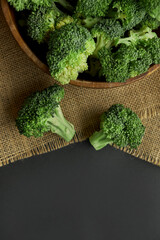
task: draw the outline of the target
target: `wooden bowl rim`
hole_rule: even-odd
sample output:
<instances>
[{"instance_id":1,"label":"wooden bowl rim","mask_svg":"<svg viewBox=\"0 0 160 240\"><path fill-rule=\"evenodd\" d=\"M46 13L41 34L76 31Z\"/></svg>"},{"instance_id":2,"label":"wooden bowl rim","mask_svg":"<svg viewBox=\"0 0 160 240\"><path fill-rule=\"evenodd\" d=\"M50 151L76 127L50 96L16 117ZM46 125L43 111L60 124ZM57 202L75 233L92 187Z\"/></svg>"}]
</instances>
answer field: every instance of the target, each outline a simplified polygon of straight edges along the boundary
<instances>
[{"instance_id":1,"label":"wooden bowl rim","mask_svg":"<svg viewBox=\"0 0 160 240\"><path fill-rule=\"evenodd\" d=\"M50 75L48 66L46 65L41 61L39 59L31 50L21 36L15 23L13 13L11 8L7 1L8 0L1 0L1 4L3 13L7 23L12 33L12 34L21 48L32 61L44 72ZM158 65L154 65L149 68L148 72L145 73L133 78L126 80L126 82L122 83L117 82L111 83L103 82L87 81L78 79L76 80L71 80L70 83L72 85L80 87L90 88L103 89L120 87L133 83L145 77L150 75L160 67L160 64L156 64Z\"/></svg>"}]
</instances>

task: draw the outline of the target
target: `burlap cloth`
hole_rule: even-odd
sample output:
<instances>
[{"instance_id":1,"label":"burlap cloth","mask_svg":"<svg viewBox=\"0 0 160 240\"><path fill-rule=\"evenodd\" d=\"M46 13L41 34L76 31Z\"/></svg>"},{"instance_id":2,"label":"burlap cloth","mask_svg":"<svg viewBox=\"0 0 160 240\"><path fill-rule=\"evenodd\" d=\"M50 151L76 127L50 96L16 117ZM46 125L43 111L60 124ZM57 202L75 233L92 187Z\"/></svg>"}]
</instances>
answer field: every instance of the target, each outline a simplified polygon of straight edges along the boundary
<instances>
[{"instance_id":1,"label":"burlap cloth","mask_svg":"<svg viewBox=\"0 0 160 240\"><path fill-rule=\"evenodd\" d=\"M40 90L54 83L52 78L37 68L34 64L22 51L13 37L4 19L1 9L0 10L0 166L2 166L21 159L29 157L33 155L45 153L62 147L68 144L53 133L48 133L42 138L37 139L33 138L28 139L20 135L15 126L15 120L18 111L25 97L26 97L36 90ZM99 127L99 117L103 111L109 108L112 104L119 103L131 108L140 116L146 128L145 136L141 145L137 150L131 151L127 149L122 150L149 162L160 165L160 78L160 69L150 76L137 82L127 86L119 88L104 90L87 89L71 86L72 85L65 86L65 97L61 104L65 117L75 125L76 131L76 135L71 143L83 141L89 137Z\"/></svg>"}]
</instances>

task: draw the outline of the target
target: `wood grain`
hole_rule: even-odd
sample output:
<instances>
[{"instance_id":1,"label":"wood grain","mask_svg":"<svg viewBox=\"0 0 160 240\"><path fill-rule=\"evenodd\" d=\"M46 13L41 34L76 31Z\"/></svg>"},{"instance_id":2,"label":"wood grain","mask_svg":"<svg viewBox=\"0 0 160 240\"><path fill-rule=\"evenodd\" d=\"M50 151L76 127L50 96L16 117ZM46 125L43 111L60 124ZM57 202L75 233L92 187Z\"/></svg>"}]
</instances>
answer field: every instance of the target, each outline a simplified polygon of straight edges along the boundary
<instances>
[{"instance_id":1,"label":"wood grain","mask_svg":"<svg viewBox=\"0 0 160 240\"><path fill-rule=\"evenodd\" d=\"M50 75L48 66L43 63L31 50L21 36L19 31L18 30L14 15L14 11L13 10L9 5L7 1L8 0L1 0L1 4L4 16L13 35L16 40L21 48L32 61L44 72ZM134 78L131 78L126 81L127 82L121 83L108 83L104 82L88 81L79 79L74 81L75 80L71 80L70 83L72 85L79 86L77 87L94 88L99 89L112 88L124 86L128 84L130 84L142 79L143 78L150 75L151 74L159 68L160 68L160 64L158 65L153 65L153 66L149 68L148 72L145 73Z\"/></svg>"}]
</instances>

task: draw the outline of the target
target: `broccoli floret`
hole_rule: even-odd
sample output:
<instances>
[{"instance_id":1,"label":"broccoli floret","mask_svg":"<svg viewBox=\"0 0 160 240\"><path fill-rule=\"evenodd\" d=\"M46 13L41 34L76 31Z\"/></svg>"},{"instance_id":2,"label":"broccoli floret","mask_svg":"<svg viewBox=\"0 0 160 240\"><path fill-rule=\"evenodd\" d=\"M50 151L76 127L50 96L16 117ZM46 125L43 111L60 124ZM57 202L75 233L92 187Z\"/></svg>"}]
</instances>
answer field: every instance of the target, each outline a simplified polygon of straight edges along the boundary
<instances>
[{"instance_id":1,"label":"broccoli floret","mask_svg":"<svg viewBox=\"0 0 160 240\"><path fill-rule=\"evenodd\" d=\"M34 136L35 137L41 137L46 132L50 131L59 135L68 142L72 139L75 133L74 126L65 119L62 112L60 105L60 101L64 98L64 89L57 85L55 85L50 87L43 90L44 91L34 93L29 97L25 101L21 109L18 114L16 121L16 125L20 133L28 137Z\"/></svg>"},{"instance_id":2,"label":"broccoli floret","mask_svg":"<svg viewBox=\"0 0 160 240\"><path fill-rule=\"evenodd\" d=\"M123 38L121 38L117 41L116 41L115 45L122 44L122 43L127 45L134 44L138 44L140 40L148 41L150 39L157 37L157 34L154 32L151 31L153 30L148 27L144 27L139 30L133 30L129 31L129 37Z\"/></svg>"},{"instance_id":3,"label":"broccoli floret","mask_svg":"<svg viewBox=\"0 0 160 240\"><path fill-rule=\"evenodd\" d=\"M95 49L95 43L89 31L85 28L81 26L74 23L66 25L57 30L50 34L49 49L47 56L47 60L49 67L51 75L58 81L62 84L66 84L70 82L70 80L76 80L78 76L78 73L82 72L88 69L87 60L88 56L92 54Z\"/></svg>"},{"instance_id":4,"label":"broccoli floret","mask_svg":"<svg viewBox=\"0 0 160 240\"><path fill-rule=\"evenodd\" d=\"M13 6L17 11L19 11L23 10L27 8L27 6L29 6L30 1L28 0L18 1L20 0L8 0L8 1L12 7Z\"/></svg>"},{"instance_id":5,"label":"broccoli floret","mask_svg":"<svg viewBox=\"0 0 160 240\"><path fill-rule=\"evenodd\" d=\"M128 66L131 59L136 60L137 58L137 52L135 47L133 46L127 46L123 44L122 44L119 49L115 52L112 52L112 49L109 49L103 48L100 50L98 55L100 62L101 65L100 76L104 76L107 82L123 82L127 79L129 78L129 71Z\"/></svg>"},{"instance_id":6,"label":"broccoli floret","mask_svg":"<svg viewBox=\"0 0 160 240\"><path fill-rule=\"evenodd\" d=\"M120 104L114 104L109 110L102 114L101 119L100 126L100 130L99 132L95 132L89 139L89 140L93 147L97 150L99 150L103 148L109 144L115 144L120 147L124 147L128 146L132 149L136 149L141 143L145 132L145 128L142 123L139 117L131 109L127 108Z\"/></svg>"},{"instance_id":7,"label":"broccoli floret","mask_svg":"<svg viewBox=\"0 0 160 240\"><path fill-rule=\"evenodd\" d=\"M96 48L93 55L96 57L100 49L104 47L109 48L112 44L115 39L119 38L124 35L124 30L119 22L113 19L103 19L98 23L91 29L91 33L94 39L95 37L96 39Z\"/></svg>"},{"instance_id":8,"label":"broccoli floret","mask_svg":"<svg viewBox=\"0 0 160 240\"><path fill-rule=\"evenodd\" d=\"M116 39L113 41L108 40L108 49L104 44L103 38L100 42L93 55L99 59L100 65L98 70L94 65L90 64L91 68L89 73L93 76L98 73L100 77L105 77L106 82L125 82L128 78L137 76L147 71L151 64L158 63L160 62L159 51L160 53L160 48L159 43L160 41L156 34L149 28L145 28L138 30L131 30L129 33L129 37ZM116 48L113 46L119 46ZM96 68L97 72L95 74Z\"/></svg>"},{"instance_id":9,"label":"broccoli floret","mask_svg":"<svg viewBox=\"0 0 160 240\"><path fill-rule=\"evenodd\" d=\"M148 53L149 54L151 55L153 65L154 64L160 64L160 38L156 37L151 39L150 39L147 41L141 41L140 44Z\"/></svg>"},{"instance_id":10,"label":"broccoli floret","mask_svg":"<svg viewBox=\"0 0 160 240\"><path fill-rule=\"evenodd\" d=\"M25 9L34 10L40 9L38 8L41 7L48 7L52 5L54 1L55 2L56 2L63 6L65 8L69 10L69 11L73 11L73 7L67 2L67 0L37 0L8 0L8 1L17 11L21 11Z\"/></svg>"},{"instance_id":11,"label":"broccoli floret","mask_svg":"<svg viewBox=\"0 0 160 240\"><path fill-rule=\"evenodd\" d=\"M146 12L143 7L142 8L138 1L132 0L119 0L114 2L113 3L112 8L108 13L109 16L113 17L122 21L122 24L125 29L125 30L129 30L141 22L144 17L146 13Z\"/></svg>"},{"instance_id":12,"label":"broccoli floret","mask_svg":"<svg viewBox=\"0 0 160 240\"><path fill-rule=\"evenodd\" d=\"M57 17L61 15L61 13L56 7L54 3L52 6L53 7L46 7L48 8L42 7L40 8L36 11L32 11L28 18L27 24L28 26L28 33L31 38L39 43L40 43L46 40L46 39L49 35L49 32L55 30L55 22Z\"/></svg>"},{"instance_id":13,"label":"broccoli floret","mask_svg":"<svg viewBox=\"0 0 160 240\"><path fill-rule=\"evenodd\" d=\"M17 11L21 11L25 9L33 10L37 9L42 6L44 7L48 7L51 6L51 5L53 1L51 0L43 0L45 1L37 0L20 0L22 1L16 0L8 0L8 1Z\"/></svg>"},{"instance_id":14,"label":"broccoli floret","mask_svg":"<svg viewBox=\"0 0 160 240\"><path fill-rule=\"evenodd\" d=\"M136 60L130 62L129 65L129 76L131 77L135 77L143 73L147 72L151 64L153 63L151 54L145 49L141 46L139 46L141 45L137 46L137 53L138 55Z\"/></svg>"},{"instance_id":15,"label":"broccoli floret","mask_svg":"<svg viewBox=\"0 0 160 240\"><path fill-rule=\"evenodd\" d=\"M94 77L94 76L98 75L98 73L100 69L100 65L99 56L98 54L101 48L102 49L104 47L107 49L111 47L113 44L114 40L118 38L124 34L124 31L119 22L113 19L102 19L91 29L91 33L96 42L96 48L93 54L89 58L89 69L88 74L89 74Z\"/></svg>"},{"instance_id":16,"label":"broccoli floret","mask_svg":"<svg viewBox=\"0 0 160 240\"><path fill-rule=\"evenodd\" d=\"M77 16L85 18L88 17L105 17L110 4L111 4L112 0L78 0L77 6L76 7L75 14L77 14Z\"/></svg>"},{"instance_id":17,"label":"broccoli floret","mask_svg":"<svg viewBox=\"0 0 160 240\"><path fill-rule=\"evenodd\" d=\"M141 2L142 7L146 9L147 13L152 17L158 19L156 20L160 21L160 1L158 0L139 0L140 4Z\"/></svg>"},{"instance_id":18,"label":"broccoli floret","mask_svg":"<svg viewBox=\"0 0 160 240\"><path fill-rule=\"evenodd\" d=\"M118 49L117 51L112 51L112 49L107 50L104 48L99 51L99 58L101 66L100 75L100 76L104 76L107 82L125 82L128 78L137 76L147 71L149 67L152 63L152 58L151 54L146 51L142 46L130 45L121 44Z\"/></svg>"},{"instance_id":19,"label":"broccoli floret","mask_svg":"<svg viewBox=\"0 0 160 240\"><path fill-rule=\"evenodd\" d=\"M160 25L160 21L159 21L156 19L151 17L150 15L146 14L144 18L141 23L137 26L135 27L138 29L148 27L152 29L152 30L157 29L158 29L158 28Z\"/></svg>"},{"instance_id":20,"label":"broccoli floret","mask_svg":"<svg viewBox=\"0 0 160 240\"><path fill-rule=\"evenodd\" d=\"M31 38L39 43L41 43L47 40L48 40L50 32L55 30L56 29L61 27L66 24L73 22L73 18L72 17L65 14L58 9L54 3L49 7L42 7L35 11L32 11L28 18L27 24L28 28L28 33Z\"/></svg>"}]
</instances>

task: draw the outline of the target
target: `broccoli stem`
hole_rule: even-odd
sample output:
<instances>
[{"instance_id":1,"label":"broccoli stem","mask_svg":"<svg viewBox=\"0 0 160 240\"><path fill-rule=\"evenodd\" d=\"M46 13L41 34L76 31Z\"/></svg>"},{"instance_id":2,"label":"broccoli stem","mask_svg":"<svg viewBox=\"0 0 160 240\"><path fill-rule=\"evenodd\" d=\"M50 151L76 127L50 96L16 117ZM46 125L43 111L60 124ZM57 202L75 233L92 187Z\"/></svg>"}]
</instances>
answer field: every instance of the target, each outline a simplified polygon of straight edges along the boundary
<instances>
[{"instance_id":1,"label":"broccoli stem","mask_svg":"<svg viewBox=\"0 0 160 240\"><path fill-rule=\"evenodd\" d=\"M57 134L65 140L65 141L69 142L73 138L75 134L75 130L73 125L65 119L65 118L62 111L60 106L56 108L55 112L54 117L48 120L47 122L52 132Z\"/></svg>"},{"instance_id":2,"label":"broccoli stem","mask_svg":"<svg viewBox=\"0 0 160 240\"><path fill-rule=\"evenodd\" d=\"M107 41L102 37L104 36L101 36L97 37L97 39L96 48L93 54L94 57L98 57L98 54L99 50L105 46L107 48L109 48L111 45L113 41L109 40Z\"/></svg>"},{"instance_id":3,"label":"broccoli stem","mask_svg":"<svg viewBox=\"0 0 160 240\"><path fill-rule=\"evenodd\" d=\"M101 18L95 18L89 17L85 19L82 19L81 22L82 26L83 26L89 29L93 27L96 23L98 23Z\"/></svg>"},{"instance_id":4,"label":"broccoli stem","mask_svg":"<svg viewBox=\"0 0 160 240\"><path fill-rule=\"evenodd\" d=\"M71 6L69 2L66 0L56 0L55 2L59 3L60 5L66 9L71 12L73 12L74 9L73 6Z\"/></svg>"},{"instance_id":5,"label":"broccoli stem","mask_svg":"<svg viewBox=\"0 0 160 240\"><path fill-rule=\"evenodd\" d=\"M104 134L103 130L98 131L100 132L95 132L89 139L89 140L91 144L95 149L95 150L99 150L103 148L109 144L111 144L114 142L110 140L112 139L107 139L105 134Z\"/></svg>"},{"instance_id":6,"label":"broccoli stem","mask_svg":"<svg viewBox=\"0 0 160 240\"><path fill-rule=\"evenodd\" d=\"M155 32L151 32L153 31L148 27L144 27L139 30L131 30L130 32L130 36L126 38L122 38L117 40L115 43L116 46L120 44L132 45L130 44L135 43L141 40L146 40L151 39L157 36Z\"/></svg>"}]
</instances>

